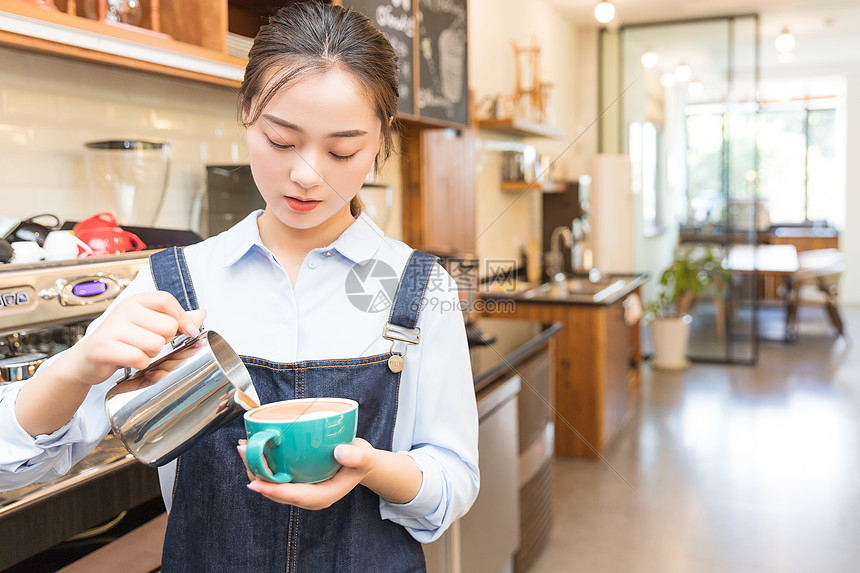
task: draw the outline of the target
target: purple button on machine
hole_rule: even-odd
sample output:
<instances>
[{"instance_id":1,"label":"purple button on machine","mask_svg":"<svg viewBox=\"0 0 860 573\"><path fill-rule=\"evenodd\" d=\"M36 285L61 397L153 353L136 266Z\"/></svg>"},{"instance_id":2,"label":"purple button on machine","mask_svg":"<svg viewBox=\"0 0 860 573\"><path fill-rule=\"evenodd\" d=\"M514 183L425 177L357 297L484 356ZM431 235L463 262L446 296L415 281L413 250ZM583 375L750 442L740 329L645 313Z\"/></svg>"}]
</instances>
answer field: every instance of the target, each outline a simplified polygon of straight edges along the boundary
<instances>
[{"instance_id":1,"label":"purple button on machine","mask_svg":"<svg viewBox=\"0 0 860 573\"><path fill-rule=\"evenodd\" d=\"M87 297L102 294L107 291L107 286L104 282L98 281L91 282L86 282L75 285L72 289L73 294L78 297Z\"/></svg>"}]
</instances>

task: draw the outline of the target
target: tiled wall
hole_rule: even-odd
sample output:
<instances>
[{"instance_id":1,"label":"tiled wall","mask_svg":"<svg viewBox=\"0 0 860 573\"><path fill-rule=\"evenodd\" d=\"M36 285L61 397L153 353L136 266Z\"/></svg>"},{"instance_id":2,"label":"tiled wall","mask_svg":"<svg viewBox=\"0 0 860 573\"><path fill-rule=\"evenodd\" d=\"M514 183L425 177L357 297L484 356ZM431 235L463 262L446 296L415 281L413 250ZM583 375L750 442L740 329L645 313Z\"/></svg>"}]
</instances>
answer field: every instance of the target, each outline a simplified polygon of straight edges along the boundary
<instances>
[{"instance_id":1,"label":"tiled wall","mask_svg":"<svg viewBox=\"0 0 860 573\"><path fill-rule=\"evenodd\" d=\"M54 213L64 220L80 220L105 208L90 188L85 167L85 142L106 139L153 138L170 141L173 151L173 160L165 202L155 225L174 228L189 228L192 200L205 183L205 164L247 163L243 132L236 118L236 95L233 89L49 56L0 48L0 215L22 218L45 212Z\"/></svg>"},{"instance_id":2,"label":"tiled wall","mask_svg":"<svg viewBox=\"0 0 860 573\"><path fill-rule=\"evenodd\" d=\"M152 138L171 142L172 164L165 201L154 226L173 228L196 228L191 219L195 197L205 190L206 164L248 163L243 129L237 121L235 89L61 58L0 48L0 215L21 219L49 211L64 220L80 220L105 209L105 199L90 186L85 165L85 142L110 139ZM401 238L401 190L399 162L394 156L384 167L378 180L393 188L393 204L387 218L378 217L389 237ZM378 193L366 193L365 205L386 208Z\"/></svg>"}]
</instances>

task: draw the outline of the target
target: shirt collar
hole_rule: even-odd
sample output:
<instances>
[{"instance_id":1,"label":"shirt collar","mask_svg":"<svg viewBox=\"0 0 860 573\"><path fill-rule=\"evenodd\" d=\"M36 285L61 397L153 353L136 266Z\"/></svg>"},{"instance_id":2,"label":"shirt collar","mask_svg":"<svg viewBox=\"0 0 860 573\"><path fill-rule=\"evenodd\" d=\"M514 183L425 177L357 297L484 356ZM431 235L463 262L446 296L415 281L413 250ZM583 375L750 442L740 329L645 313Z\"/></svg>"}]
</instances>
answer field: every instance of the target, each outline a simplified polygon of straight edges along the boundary
<instances>
[{"instance_id":1,"label":"shirt collar","mask_svg":"<svg viewBox=\"0 0 860 573\"><path fill-rule=\"evenodd\" d=\"M334 249L354 263L360 263L372 258L380 247L384 239L384 232L366 213L361 213L355 220L329 247Z\"/></svg>"},{"instance_id":2,"label":"shirt collar","mask_svg":"<svg viewBox=\"0 0 860 573\"><path fill-rule=\"evenodd\" d=\"M233 265L243 258L249 252L256 247L265 252L266 250L262 243L257 222L258 217L262 215L263 210L257 210L251 213L238 223L228 230L223 233L222 236L229 239L227 242L228 246L224 251L224 258L223 265L225 268Z\"/></svg>"},{"instance_id":3,"label":"shirt collar","mask_svg":"<svg viewBox=\"0 0 860 573\"><path fill-rule=\"evenodd\" d=\"M354 263L360 263L371 258L376 254L384 239L384 231L369 217L362 212L355 220L336 240L323 250L334 249ZM260 237L257 220L264 210L257 210L250 214L230 229L224 233L225 238L229 237L229 246L224 252L224 268L235 264L256 247L263 252L268 252Z\"/></svg>"}]
</instances>

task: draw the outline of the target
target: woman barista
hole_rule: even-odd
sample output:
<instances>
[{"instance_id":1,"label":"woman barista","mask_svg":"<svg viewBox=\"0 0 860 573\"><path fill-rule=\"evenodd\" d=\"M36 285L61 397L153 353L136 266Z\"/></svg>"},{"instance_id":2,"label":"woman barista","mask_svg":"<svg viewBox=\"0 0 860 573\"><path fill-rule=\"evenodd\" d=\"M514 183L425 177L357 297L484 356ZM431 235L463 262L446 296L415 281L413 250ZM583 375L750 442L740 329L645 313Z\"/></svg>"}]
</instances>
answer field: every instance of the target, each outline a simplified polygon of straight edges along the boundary
<instances>
[{"instance_id":1,"label":"woman barista","mask_svg":"<svg viewBox=\"0 0 860 573\"><path fill-rule=\"evenodd\" d=\"M205 317L207 327L220 332L244 359L261 403L298 397L343 396L360 402L359 439L335 452L344 467L331 479L319 484L274 484L248 480L242 460L241 420L215 432L159 473L170 514L163 556L164 571L421 571L424 567L420 542L431 541L468 510L477 493L477 417L464 327L453 282L430 257L385 236L354 200L368 172L392 150L391 123L397 104L396 55L387 40L362 15L340 7L304 2L279 11L256 37L240 93L240 113L245 126L252 174L268 206L222 234L185 249L157 254L76 346L55 358L27 382L5 388L0 396L0 485L7 489L59 475L94 448L109 430L103 409L104 394L118 377L117 369L145 367L178 332L194 333ZM372 267L398 286L389 312L378 312L344 288L349 277L368 279ZM393 343L382 336L387 322L420 329L420 342L405 353L402 372L387 366Z\"/></svg>"}]
</instances>

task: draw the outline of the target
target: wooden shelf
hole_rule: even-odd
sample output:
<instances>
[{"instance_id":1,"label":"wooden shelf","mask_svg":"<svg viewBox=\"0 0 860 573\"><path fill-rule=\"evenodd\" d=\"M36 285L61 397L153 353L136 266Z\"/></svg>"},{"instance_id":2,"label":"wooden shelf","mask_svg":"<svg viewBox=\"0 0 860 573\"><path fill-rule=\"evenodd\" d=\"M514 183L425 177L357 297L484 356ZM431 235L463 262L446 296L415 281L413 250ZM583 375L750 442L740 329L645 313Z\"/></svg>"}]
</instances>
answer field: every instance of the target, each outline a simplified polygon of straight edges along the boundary
<instances>
[{"instance_id":1,"label":"wooden shelf","mask_svg":"<svg viewBox=\"0 0 860 573\"><path fill-rule=\"evenodd\" d=\"M247 60L227 55L221 44L226 43L226 29L223 33L224 38L195 44L177 40L177 34L166 25L161 29L174 39L142 28L138 30L130 26L116 26L54 10L47 10L15 0L0 0L0 45L97 62L234 87L240 85ZM163 4L162 14L168 11ZM211 47L203 44L212 43Z\"/></svg>"},{"instance_id":2,"label":"wooden shelf","mask_svg":"<svg viewBox=\"0 0 860 573\"><path fill-rule=\"evenodd\" d=\"M419 132L425 129L454 129L459 131L468 127L457 123L401 112L397 112L396 123L402 131L408 132L412 130Z\"/></svg>"},{"instance_id":3,"label":"wooden shelf","mask_svg":"<svg viewBox=\"0 0 860 573\"><path fill-rule=\"evenodd\" d=\"M504 192L517 192L530 191L548 193L556 193L564 191L566 187L564 183L556 181L539 182L519 181L503 181L500 185L500 190Z\"/></svg>"},{"instance_id":4,"label":"wooden shelf","mask_svg":"<svg viewBox=\"0 0 860 573\"><path fill-rule=\"evenodd\" d=\"M490 130L517 137L539 137L555 139L562 139L566 135L562 131L547 125L515 119L486 119L477 121L477 126L481 129Z\"/></svg>"}]
</instances>

